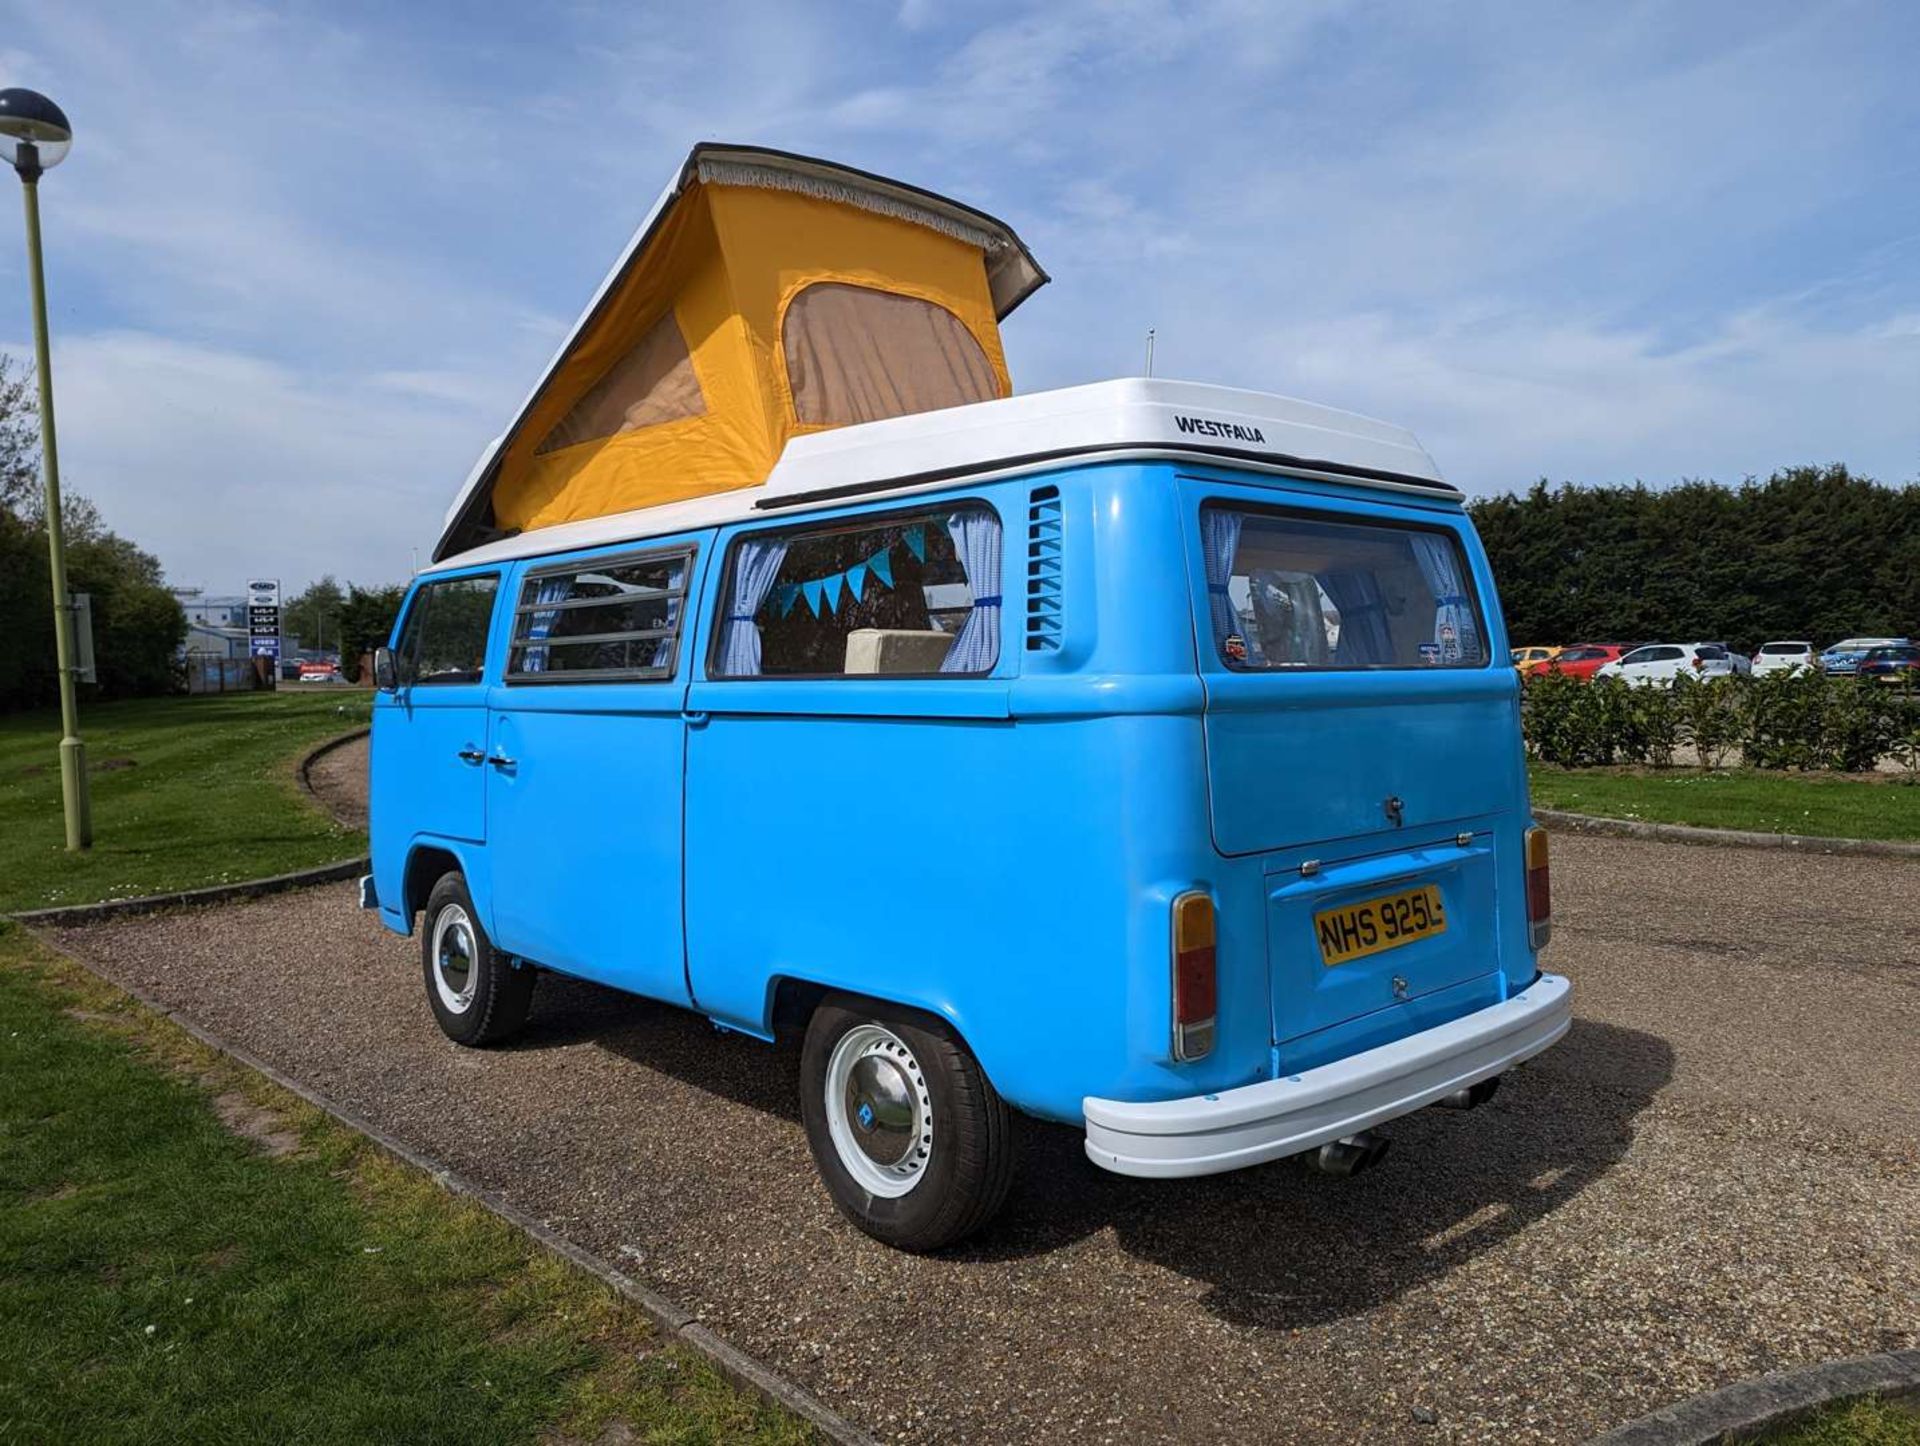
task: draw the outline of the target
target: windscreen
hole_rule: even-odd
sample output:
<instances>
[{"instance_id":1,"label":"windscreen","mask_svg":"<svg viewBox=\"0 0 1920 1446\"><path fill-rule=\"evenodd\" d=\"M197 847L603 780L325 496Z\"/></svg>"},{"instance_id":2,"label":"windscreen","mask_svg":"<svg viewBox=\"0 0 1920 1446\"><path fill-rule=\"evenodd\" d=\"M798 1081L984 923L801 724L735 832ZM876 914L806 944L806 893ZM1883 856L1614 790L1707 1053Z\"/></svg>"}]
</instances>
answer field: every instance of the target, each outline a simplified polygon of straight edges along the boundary
<instances>
[{"instance_id":1,"label":"windscreen","mask_svg":"<svg viewBox=\"0 0 1920 1446\"><path fill-rule=\"evenodd\" d=\"M1301 668L1483 667L1488 661L1486 637L1467 561L1457 538L1447 531L1383 521L1362 523L1210 503L1201 513L1209 621L1217 654L1230 668L1253 670Z\"/></svg>"}]
</instances>

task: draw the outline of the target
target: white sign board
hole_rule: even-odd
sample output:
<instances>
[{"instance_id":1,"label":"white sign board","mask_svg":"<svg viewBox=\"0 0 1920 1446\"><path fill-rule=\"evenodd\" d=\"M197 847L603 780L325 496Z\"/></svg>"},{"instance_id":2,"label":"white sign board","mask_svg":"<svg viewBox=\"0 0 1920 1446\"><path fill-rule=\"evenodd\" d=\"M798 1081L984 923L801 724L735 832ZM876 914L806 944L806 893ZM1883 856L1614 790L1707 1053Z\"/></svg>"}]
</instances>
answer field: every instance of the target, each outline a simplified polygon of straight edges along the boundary
<instances>
[{"instance_id":1,"label":"white sign board","mask_svg":"<svg viewBox=\"0 0 1920 1446\"><path fill-rule=\"evenodd\" d=\"M280 607L280 582L276 579L251 579L247 582L248 606L253 607Z\"/></svg>"}]
</instances>

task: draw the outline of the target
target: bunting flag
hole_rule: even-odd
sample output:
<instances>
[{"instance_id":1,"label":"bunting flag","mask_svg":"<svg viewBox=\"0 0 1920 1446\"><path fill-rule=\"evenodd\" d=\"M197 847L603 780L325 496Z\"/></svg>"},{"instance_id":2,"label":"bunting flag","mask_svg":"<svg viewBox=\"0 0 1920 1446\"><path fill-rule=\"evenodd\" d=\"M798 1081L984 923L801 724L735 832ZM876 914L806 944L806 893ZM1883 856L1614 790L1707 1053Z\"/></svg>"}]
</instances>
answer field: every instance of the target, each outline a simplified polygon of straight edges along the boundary
<instances>
[{"instance_id":1,"label":"bunting flag","mask_svg":"<svg viewBox=\"0 0 1920 1446\"><path fill-rule=\"evenodd\" d=\"M798 583L782 583L774 588L772 596L777 616L785 619L802 600L816 618L837 613L843 594L853 603L864 598L866 579L871 576L890 591L896 585L889 548L882 548L862 561L830 575ZM924 565L926 558L925 525L917 524L902 530L901 540L917 560Z\"/></svg>"}]
</instances>

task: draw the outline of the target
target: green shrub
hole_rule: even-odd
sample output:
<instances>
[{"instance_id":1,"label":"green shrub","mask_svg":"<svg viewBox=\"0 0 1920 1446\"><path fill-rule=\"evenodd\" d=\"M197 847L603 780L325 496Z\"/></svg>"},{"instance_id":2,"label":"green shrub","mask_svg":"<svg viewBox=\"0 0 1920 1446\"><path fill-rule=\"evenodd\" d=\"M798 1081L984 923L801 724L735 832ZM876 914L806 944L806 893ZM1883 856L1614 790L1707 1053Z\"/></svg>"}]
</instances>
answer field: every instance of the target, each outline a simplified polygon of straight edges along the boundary
<instances>
[{"instance_id":1,"label":"green shrub","mask_svg":"<svg viewBox=\"0 0 1920 1446\"><path fill-rule=\"evenodd\" d=\"M1671 768L1682 736L1682 716L1675 689L1661 686L1630 685L1609 678L1601 682L1601 694L1616 694L1622 715L1620 750L1628 761L1649 764L1657 768Z\"/></svg>"},{"instance_id":2,"label":"green shrub","mask_svg":"<svg viewBox=\"0 0 1920 1446\"><path fill-rule=\"evenodd\" d=\"M1624 762L1670 768L1681 745L1691 745L1705 768L1721 768L1736 748L1743 764L1758 769L1868 771L1890 754L1920 773L1920 704L1905 690L1851 678L1830 678L1818 672L1776 672L1752 677L1680 678L1670 687L1630 685L1611 677L1584 683L1556 674L1537 675L1524 689L1522 720L1529 755L1538 761L1568 767L1592 767Z\"/></svg>"},{"instance_id":3,"label":"green shrub","mask_svg":"<svg viewBox=\"0 0 1920 1446\"><path fill-rule=\"evenodd\" d=\"M1745 681L1739 714L1738 742L1745 765L1765 769L1810 769L1820 767L1829 679L1817 671L1784 670L1757 675Z\"/></svg>"},{"instance_id":4,"label":"green shrub","mask_svg":"<svg viewBox=\"0 0 1920 1446\"><path fill-rule=\"evenodd\" d=\"M1891 749L1899 731L1896 709L1901 707L1886 685L1857 678L1833 679L1823 720L1821 762L1825 768L1852 772L1869 771Z\"/></svg>"},{"instance_id":5,"label":"green shrub","mask_svg":"<svg viewBox=\"0 0 1920 1446\"><path fill-rule=\"evenodd\" d=\"M1744 678L1728 676L1705 679L1683 676L1677 679L1671 693L1683 739L1695 749L1700 765L1710 769L1720 767L1739 733Z\"/></svg>"}]
</instances>

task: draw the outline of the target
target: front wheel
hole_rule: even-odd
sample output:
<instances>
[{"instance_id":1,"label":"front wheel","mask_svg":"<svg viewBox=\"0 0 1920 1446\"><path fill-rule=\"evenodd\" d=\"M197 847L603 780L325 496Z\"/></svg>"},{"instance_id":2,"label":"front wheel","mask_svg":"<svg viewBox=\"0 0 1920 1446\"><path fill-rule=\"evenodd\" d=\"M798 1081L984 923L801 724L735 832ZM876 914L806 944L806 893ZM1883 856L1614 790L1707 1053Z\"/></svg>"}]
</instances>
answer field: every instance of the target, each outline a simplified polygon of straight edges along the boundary
<instances>
[{"instance_id":1,"label":"front wheel","mask_svg":"<svg viewBox=\"0 0 1920 1446\"><path fill-rule=\"evenodd\" d=\"M1001 1206L1010 1185L1014 1163L1010 1113L968 1049L948 1027L932 1017L833 995L816 1010L808 1026L801 1063L802 1113L815 1163L839 1209L863 1231L896 1248L914 1252L934 1251L981 1228Z\"/></svg>"},{"instance_id":2,"label":"front wheel","mask_svg":"<svg viewBox=\"0 0 1920 1446\"><path fill-rule=\"evenodd\" d=\"M455 1042L472 1047L502 1043L518 1033L528 1017L535 976L531 967L516 965L496 952L481 925L462 874L449 871L436 882L428 897L421 930L423 974L428 1001L443 1032Z\"/></svg>"}]
</instances>

